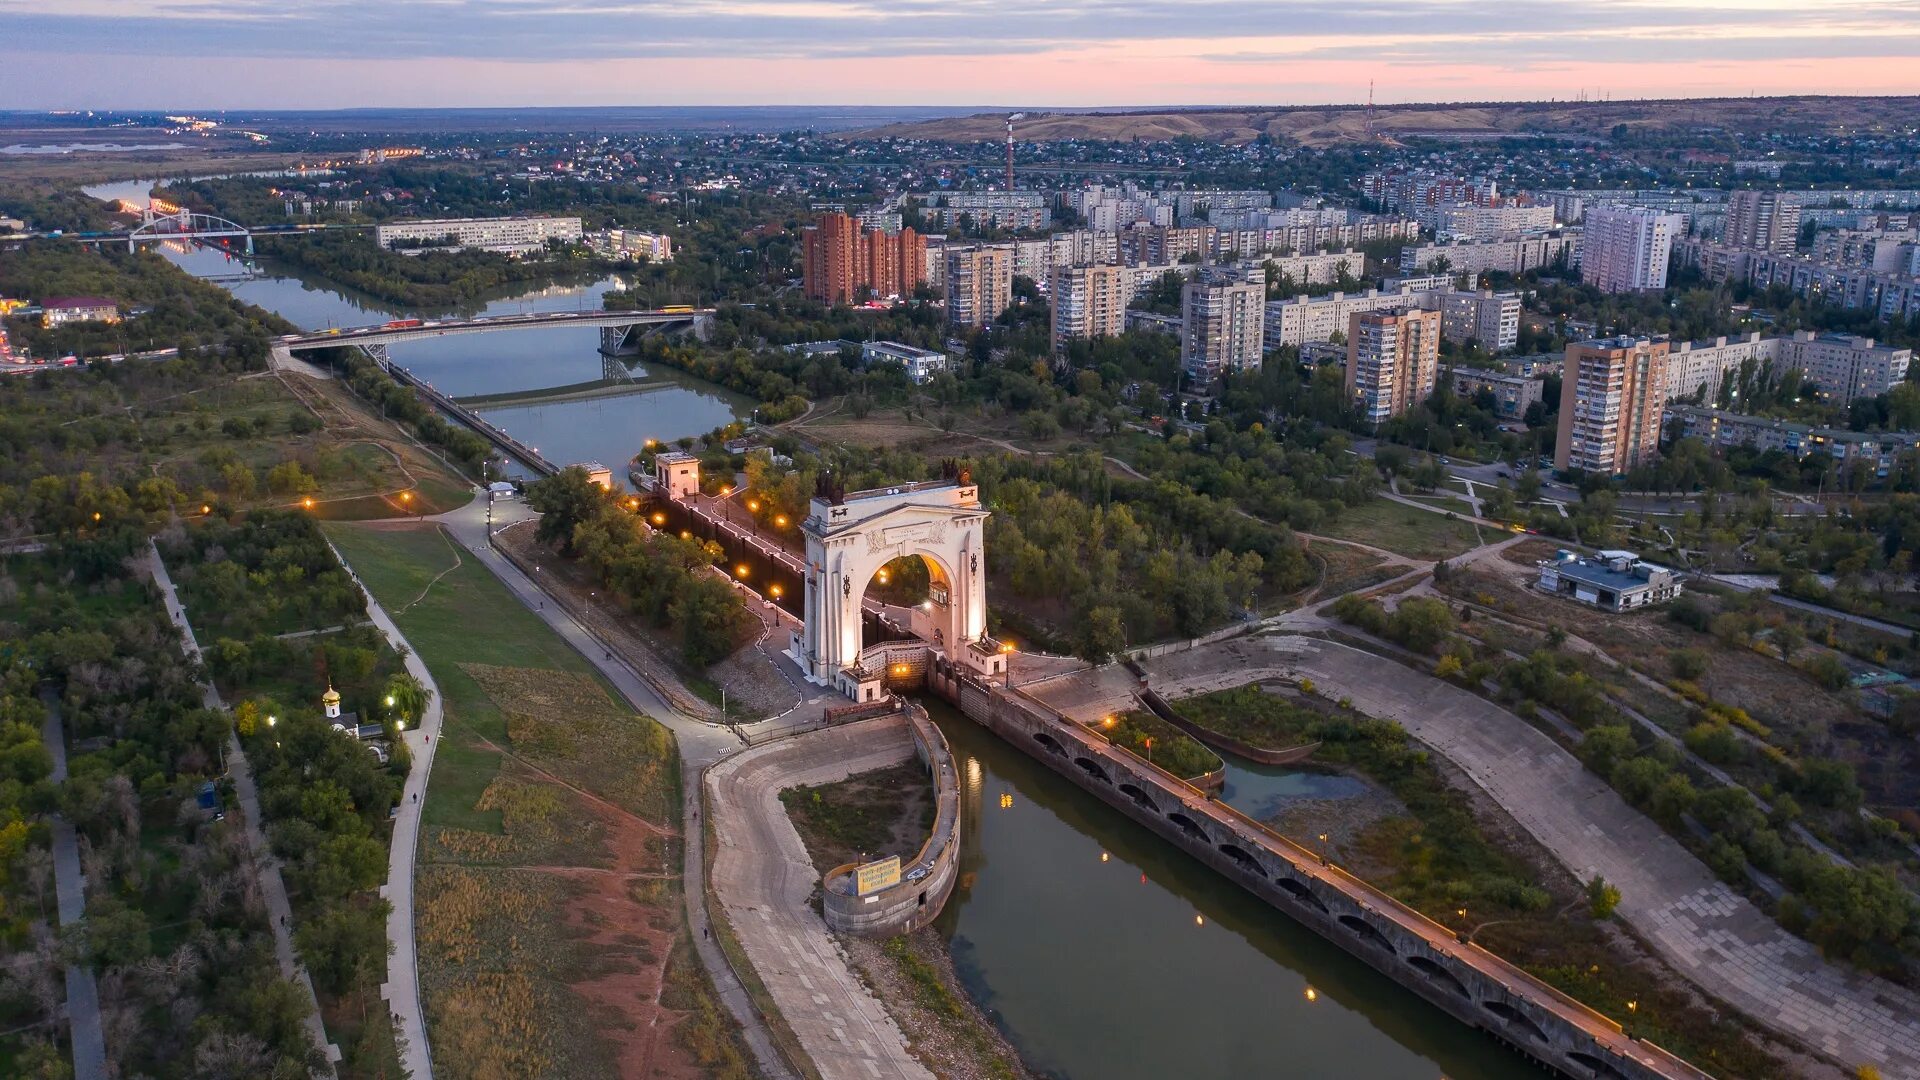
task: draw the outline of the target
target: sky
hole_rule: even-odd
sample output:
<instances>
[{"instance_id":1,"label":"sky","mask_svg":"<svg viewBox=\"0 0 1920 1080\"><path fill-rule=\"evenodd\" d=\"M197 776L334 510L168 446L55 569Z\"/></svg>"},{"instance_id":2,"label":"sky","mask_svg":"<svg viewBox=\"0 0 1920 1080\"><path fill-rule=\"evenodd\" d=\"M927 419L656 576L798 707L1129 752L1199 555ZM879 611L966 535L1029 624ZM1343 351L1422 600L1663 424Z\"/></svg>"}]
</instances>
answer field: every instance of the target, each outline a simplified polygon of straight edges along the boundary
<instances>
[{"instance_id":1,"label":"sky","mask_svg":"<svg viewBox=\"0 0 1920 1080\"><path fill-rule=\"evenodd\" d=\"M1069 106L1361 102L1371 79L1381 103L1510 99L1672 97L1807 93L1912 94L1920 89L1920 0L1308 0L546 0L0 0L0 108L166 109L592 105L804 104Z\"/></svg>"}]
</instances>

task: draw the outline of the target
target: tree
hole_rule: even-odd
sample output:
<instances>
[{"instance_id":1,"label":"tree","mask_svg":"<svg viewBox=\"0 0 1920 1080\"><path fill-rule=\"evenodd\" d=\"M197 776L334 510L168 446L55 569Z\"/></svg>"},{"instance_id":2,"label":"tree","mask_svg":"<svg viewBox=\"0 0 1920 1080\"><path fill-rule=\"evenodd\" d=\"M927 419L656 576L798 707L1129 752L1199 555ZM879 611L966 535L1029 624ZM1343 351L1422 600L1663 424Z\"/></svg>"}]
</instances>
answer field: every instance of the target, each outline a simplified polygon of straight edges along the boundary
<instances>
[{"instance_id":1,"label":"tree","mask_svg":"<svg viewBox=\"0 0 1920 1080\"><path fill-rule=\"evenodd\" d=\"M1430 653L1451 635L1455 628L1454 617L1450 607L1444 601L1431 597L1414 597L1403 600L1390 616L1388 635L1415 652Z\"/></svg>"},{"instance_id":2,"label":"tree","mask_svg":"<svg viewBox=\"0 0 1920 1080\"><path fill-rule=\"evenodd\" d=\"M391 947L386 935L385 922L392 909L386 900L375 900L369 903L329 906L302 920L294 937L301 959L322 989L331 994L342 995L360 986L378 982Z\"/></svg>"},{"instance_id":3,"label":"tree","mask_svg":"<svg viewBox=\"0 0 1920 1080\"><path fill-rule=\"evenodd\" d=\"M1103 605L1089 610L1083 618L1076 642L1076 654L1091 663L1100 664L1126 647L1126 636L1123 615L1117 607Z\"/></svg>"},{"instance_id":4,"label":"tree","mask_svg":"<svg viewBox=\"0 0 1920 1080\"><path fill-rule=\"evenodd\" d=\"M384 688L383 703L387 704L396 718L417 723L422 718L432 699L432 691L410 674L401 671L391 677Z\"/></svg>"},{"instance_id":5,"label":"tree","mask_svg":"<svg viewBox=\"0 0 1920 1080\"><path fill-rule=\"evenodd\" d=\"M1611 917L1621 898L1621 894L1618 888L1607 881L1603 876L1597 874L1586 883L1586 893L1588 898L1590 914L1596 919L1603 920Z\"/></svg>"},{"instance_id":6,"label":"tree","mask_svg":"<svg viewBox=\"0 0 1920 1080\"><path fill-rule=\"evenodd\" d=\"M559 543L566 554L575 555L575 532L578 526L594 517L606 501L606 492L589 479L584 469L570 467L555 475L529 484L526 489L526 503L542 515L536 536L543 543Z\"/></svg>"}]
</instances>

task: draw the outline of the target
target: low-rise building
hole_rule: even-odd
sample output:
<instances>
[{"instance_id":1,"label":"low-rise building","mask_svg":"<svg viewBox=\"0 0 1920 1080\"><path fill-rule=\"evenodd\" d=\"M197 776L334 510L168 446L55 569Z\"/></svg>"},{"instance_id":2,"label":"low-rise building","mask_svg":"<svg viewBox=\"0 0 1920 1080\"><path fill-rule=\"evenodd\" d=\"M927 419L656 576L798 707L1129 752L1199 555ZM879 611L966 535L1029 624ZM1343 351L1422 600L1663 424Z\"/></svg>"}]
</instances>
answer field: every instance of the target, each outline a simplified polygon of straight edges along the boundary
<instances>
[{"instance_id":1,"label":"low-rise building","mask_svg":"<svg viewBox=\"0 0 1920 1080\"><path fill-rule=\"evenodd\" d=\"M1474 397L1484 390L1492 394L1495 400L1495 411L1498 416L1509 419L1520 419L1533 404L1542 400L1544 379L1520 376L1476 368L1455 368L1450 370L1450 382L1454 395L1465 398Z\"/></svg>"},{"instance_id":2,"label":"low-rise building","mask_svg":"<svg viewBox=\"0 0 1920 1080\"><path fill-rule=\"evenodd\" d=\"M1128 310L1125 314L1125 329L1173 335L1177 337L1181 334L1182 321L1179 316L1168 315L1140 310Z\"/></svg>"},{"instance_id":3,"label":"low-rise building","mask_svg":"<svg viewBox=\"0 0 1920 1080\"><path fill-rule=\"evenodd\" d=\"M522 217L441 219L417 219L392 222L374 227L376 243L382 248L412 252L450 248L481 250L507 254L525 254L543 250L549 242L578 243L584 238L580 217Z\"/></svg>"},{"instance_id":4,"label":"low-rise building","mask_svg":"<svg viewBox=\"0 0 1920 1080\"><path fill-rule=\"evenodd\" d=\"M1920 434L1909 432L1859 432L1748 415L1710 407L1669 405L1665 415L1669 430L1678 423L1681 436L1700 439L1718 450L1739 446L1760 452L1779 451L1800 460L1822 452L1843 464L1859 461L1868 463L1878 477L1888 476L1897 457L1920 448Z\"/></svg>"},{"instance_id":5,"label":"low-rise building","mask_svg":"<svg viewBox=\"0 0 1920 1080\"><path fill-rule=\"evenodd\" d=\"M946 369L948 357L943 353L888 341L865 342L861 347L862 362L869 365L878 362L893 362L903 366L910 380L917 384L925 384L938 372Z\"/></svg>"},{"instance_id":6,"label":"low-rise building","mask_svg":"<svg viewBox=\"0 0 1920 1080\"><path fill-rule=\"evenodd\" d=\"M51 298L43 302L42 325L49 328L80 322L95 322L118 323L121 318L119 308L115 301L105 298L80 296Z\"/></svg>"},{"instance_id":7,"label":"low-rise building","mask_svg":"<svg viewBox=\"0 0 1920 1080\"><path fill-rule=\"evenodd\" d=\"M1555 558L1538 562L1539 576L1535 586L1542 591L1612 612L1624 612L1668 601L1681 595L1683 587L1678 575L1671 569L1642 560L1631 552L1622 550L1604 550L1588 560L1562 548Z\"/></svg>"},{"instance_id":8,"label":"low-rise building","mask_svg":"<svg viewBox=\"0 0 1920 1080\"><path fill-rule=\"evenodd\" d=\"M613 257L642 259L656 263L670 261L672 257L672 241L669 235L622 229L608 229L596 234L595 245L599 250Z\"/></svg>"}]
</instances>

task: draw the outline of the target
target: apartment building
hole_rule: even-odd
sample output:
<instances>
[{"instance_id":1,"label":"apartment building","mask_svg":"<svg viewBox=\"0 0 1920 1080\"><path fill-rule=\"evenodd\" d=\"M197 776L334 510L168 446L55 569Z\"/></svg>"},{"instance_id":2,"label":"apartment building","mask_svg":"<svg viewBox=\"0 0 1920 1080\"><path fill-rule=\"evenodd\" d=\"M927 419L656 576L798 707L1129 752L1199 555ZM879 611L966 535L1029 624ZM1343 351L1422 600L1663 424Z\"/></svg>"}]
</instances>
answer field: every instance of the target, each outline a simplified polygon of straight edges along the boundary
<instances>
[{"instance_id":1,"label":"apartment building","mask_svg":"<svg viewBox=\"0 0 1920 1080\"><path fill-rule=\"evenodd\" d=\"M1705 341L1673 343L1667 361L1667 393L1670 401L1698 396L1709 402L1719 399L1724 382L1748 365L1757 373L1775 378L1795 369L1825 398L1844 405L1858 397L1877 397L1905 379L1911 360L1911 350L1877 343L1870 337L1800 330L1790 335L1763 337L1757 332Z\"/></svg>"},{"instance_id":2,"label":"apartment building","mask_svg":"<svg viewBox=\"0 0 1920 1080\"><path fill-rule=\"evenodd\" d=\"M1082 267L1055 267L1049 283L1049 300L1051 307L1051 333L1054 351L1063 351L1070 341L1120 335L1126 328L1126 309L1132 294L1132 269L1118 266L1086 266Z\"/></svg>"},{"instance_id":3,"label":"apartment building","mask_svg":"<svg viewBox=\"0 0 1920 1080\"><path fill-rule=\"evenodd\" d=\"M1791 254L1797 247L1800 222L1801 199L1797 193L1769 190L1736 190L1729 194L1722 238L1728 245Z\"/></svg>"},{"instance_id":4,"label":"apartment building","mask_svg":"<svg viewBox=\"0 0 1920 1080\"><path fill-rule=\"evenodd\" d=\"M1777 451L1801 460L1822 452L1842 463L1866 461L1881 478L1888 474L1898 456L1920 448L1920 434L1909 432L1858 432L1741 414L1710 407L1668 405L1665 412L1667 427L1678 424L1682 436L1700 439L1718 450L1739 446L1762 452Z\"/></svg>"},{"instance_id":5,"label":"apartment building","mask_svg":"<svg viewBox=\"0 0 1920 1080\"><path fill-rule=\"evenodd\" d=\"M963 224L963 218L977 227L1017 230L1044 229L1052 223L1052 215L1045 195L1037 192L1012 191L990 191L986 192L949 192L918 196L925 204L922 211L930 221L945 229L954 229Z\"/></svg>"},{"instance_id":6,"label":"apartment building","mask_svg":"<svg viewBox=\"0 0 1920 1080\"><path fill-rule=\"evenodd\" d=\"M1675 239L1684 234L1685 220L1682 216L1639 207L1601 206L1587 209L1582 240L1581 280L1610 293L1659 290L1665 288L1670 250Z\"/></svg>"},{"instance_id":7,"label":"apartment building","mask_svg":"<svg viewBox=\"0 0 1920 1080\"><path fill-rule=\"evenodd\" d=\"M1494 272L1516 275L1551 266L1564 260L1567 266L1577 268L1580 264L1581 228L1554 230L1539 236L1516 239L1410 245L1401 250L1400 269L1403 274L1419 274L1444 258L1448 273L1474 276Z\"/></svg>"},{"instance_id":8,"label":"apartment building","mask_svg":"<svg viewBox=\"0 0 1920 1080\"><path fill-rule=\"evenodd\" d=\"M1364 195L1388 210L1412 214L1422 209L1444 205L1467 204L1485 206L1499 205L1500 199L1497 183L1493 179L1455 175L1428 170L1391 169L1366 174L1361 179L1361 189Z\"/></svg>"},{"instance_id":9,"label":"apartment building","mask_svg":"<svg viewBox=\"0 0 1920 1080\"><path fill-rule=\"evenodd\" d=\"M1511 205L1485 206L1461 204L1436 208L1425 216L1431 220L1421 222L1432 228L1441 241L1487 242L1519 238L1548 231L1556 225L1554 210L1550 205L1531 206Z\"/></svg>"},{"instance_id":10,"label":"apartment building","mask_svg":"<svg viewBox=\"0 0 1920 1080\"><path fill-rule=\"evenodd\" d=\"M1448 375L1452 393L1463 398L1473 398L1483 391L1492 394L1495 402L1495 414L1505 419L1521 419L1533 404L1543 399L1544 379L1536 377L1527 377L1476 368L1452 368Z\"/></svg>"},{"instance_id":11,"label":"apartment building","mask_svg":"<svg viewBox=\"0 0 1920 1080\"><path fill-rule=\"evenodd\" d=\"M1612 476L1650 460L1657 453L1666 398L1665 364L1670 345L1664 340L1623 336L1573 343L1567 347L1554 460L1555 468L1581 470Z\"/></svg>"},{"instance_id":12,"label":"apartment building","mask_svg":"<svg viewBox=\"0 0 1920 1080\"><path fill-rule=\"evenodd\" d=\"M543 251L549 241L579 243L584 236L580 217L539 217L438 219L414 219L375 226L375 242L382 248L412 252L444 248L472 249L515 255Z\"/></svg>"},{"instance_id":13,"label":"apartment building","mask_svg":"<svg viewBox=\"0 0 1920 1080\"><path fill-rule=\"evenodd\" d=\"M1202 266L1182 290L1182 364L1194 377L1211 379L1223 373L1256 369L1262 364L1265 309L1265 273L1261 267Z\"/></svg>"},{"instance_id":14,"label":"apartment building","mask_svg":"<svg viewBox=\"0 0 1920 1080\"><path fill-rule=\"evenodd\" d=\"M1212 246L1213 257L1222 259L1251 257L1269 252L1311 252L1324 249L1343 250L1379 240L1413 241L1419 239L1420 225L1410 218L1375 215L1352 215L1354 219L1346 224L1308 224L1252 229L1216 228Z\"/></svg>"},{"instance_id":15,"label":"apartment building","mask_svg":"<svg viewBox=\"0 0 1920 1080\"><path fill-rule=\"evenodd\" d=\"M1296 285L1309 285L1331 284L1339 281L1343 272L1356 283L1365 276L1364 256L1356 250L1349 251L1296 255L1266 256L1260 260L1268 271L1270 280L1291 282Z\"/></svg>"},{"instance_id":16,"label":"apartment building","mask_svg":"<svg viewBox=\"0 0 1920 1080\"><path fill-rule=\"evenodd\" d=\"M1490 291L1445 290L1429 294L1426 306L1437 306L1443 317L1442 333L1449 341L1474 342L1489 351L1497 351L1514 347L1517 343L1522 304L1516 294Z\"/></svg>"},{"instance_id":17,"label":"apartment building","mask_svg":"<svg viewBox=\"0 0 1920 1080\"><path fill-rule=\"evenodd\" d=\"M946 296L947 316L950 326L977 328L987 326L1009 306L1012 299L1013 247L1006 244L991 245L949 246L946 250Z\"/></svg>"},{"instance_id":18,"label":"apartment building","mask_svg":"<svg viewBox=\"0 0 1920 1080\"><path fill-rule=\"evenodd\" d=\"M1365 421L1377 425L1417 405L1432 394L1437 379L1441 312L1417 308L1355 312L1349 318L1345 382L1348 395L1357 404Z\"/></svg>"},{"instance_id":19,"label":"apartment building","mask_svg":"<svg viewBox=\"0 0 1920 1080\"><path fill-rule=\"evenodd\" d=\"M1516 294L1446 289L1424 290L1405 288L1392 292L1372 290L1353 295L1338 292L1322 297L1304 297L1270 302L1267 306L1267 349L1330 340L1336 332L1344 332L1354 313L1416 307L1444 312L1442 332L1448 340L1475 340L1490 351L1512 348L1517 342L1521 304Z\"/></svg>"},{"instance_id":20,"label":"apartment building","mask_svg":"<svg viewBox=\"0 0 1920 1080\"><path fill-rule=\"evenodd\" d=\"M1876 273L1920 273L1920 232L1904 229L1841 229L1825 230L1816 234L1811 255L1813 262L1867 270Z\"/></svg>"},{"instance_id":21,"label":"apartment building","mask_svg":"<svg viewBox=\"0 0 1920 1080\"><path fill-rule=\"evenodd\" d=\"M892 234L862 228L856 220L841 212L828 212L802 233L803 285L805 296L830 305L906 296L925 281L925 239L909 227Z\"/></svg>"}]
</instances>

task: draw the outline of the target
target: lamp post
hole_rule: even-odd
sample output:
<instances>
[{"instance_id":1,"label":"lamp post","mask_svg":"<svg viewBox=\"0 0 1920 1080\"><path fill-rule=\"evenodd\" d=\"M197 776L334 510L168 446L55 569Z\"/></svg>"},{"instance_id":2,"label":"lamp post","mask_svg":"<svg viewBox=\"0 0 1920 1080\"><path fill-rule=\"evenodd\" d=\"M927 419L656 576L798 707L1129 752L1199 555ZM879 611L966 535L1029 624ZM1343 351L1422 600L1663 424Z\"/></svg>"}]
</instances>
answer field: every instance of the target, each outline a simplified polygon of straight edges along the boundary
<instances>
[{"instance_id":1,"label":"lamp post","mask_svg":"<svg viewBox=\"0 0 1920 1080\"><path fill-rule=\"evenodd\" d=\"M1328 839L1328 834L1323 832L1317 835L1320 846L1320 860L1323 866L1329 866L1330 862L1327 851Z\"/></svg>"}]
</instances>

